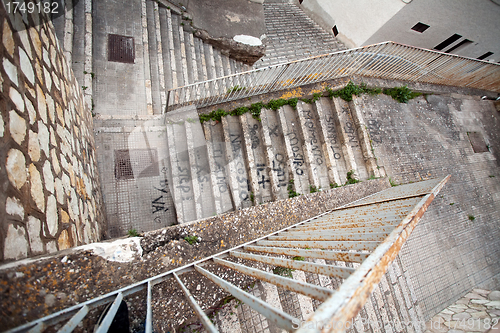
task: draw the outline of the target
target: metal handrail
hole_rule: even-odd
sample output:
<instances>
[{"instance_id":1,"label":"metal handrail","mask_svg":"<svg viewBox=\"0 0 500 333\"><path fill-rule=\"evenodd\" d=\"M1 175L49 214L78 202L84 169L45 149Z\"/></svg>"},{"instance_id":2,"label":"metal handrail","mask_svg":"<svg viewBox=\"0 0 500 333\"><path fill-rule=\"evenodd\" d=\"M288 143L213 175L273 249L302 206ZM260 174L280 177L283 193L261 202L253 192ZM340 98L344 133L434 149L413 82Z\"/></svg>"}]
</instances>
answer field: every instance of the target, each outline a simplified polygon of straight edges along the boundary
<instances>
[{"instance_id":1,"label":"metal handrail","mask_svg":"<svg viewBox=\"0 0 500 333\"><path fill-rule=\"evenodd\" d=\"M338 322L345 323L352 319L394 259L431 202L450 177L440 180L432 180L390 188L306 220L268 235L217 254L144 280L13 329L7 332L40 332L47 327L72 317L59 332L71 332L92 308L108 303L113 303L97 330L104 333L111 323L122 300L126 296L147 288L146 332L151 332L153 319L151 303L151 290L154 285L171 278L177 283L207 331L216 332L215 328L179 276L185 272L196 271L282 328L289 330L298 328L296 319L236 286L202 267L211 262L252 277L324 302L307 322L314 322L315 332L325 325ZM345 279L337 291L275 275L245 265L225 260L229 257L238 258ZM282 255L350 262L362 264L355 268L284 259L266 254ZM315 226L324 231L319 235L313 230ZM335 325L331 325L332 331L336 331Z\"/></svg>"},{"instance_id":2,"label":"metal handrail","mask_svg":"<svg viewBox=\"0 0 500 333\"><path fill-rule=\"evenodd\" d=\"M318 82L357 75L376 78L389 79L482 89L496 92L500 92L500 64L416 47L388 41L376 44L298 60L191 84L168 91L166 111L194 103L198 108L280 90L287 89Z\"/></svg>"}]
</instances>

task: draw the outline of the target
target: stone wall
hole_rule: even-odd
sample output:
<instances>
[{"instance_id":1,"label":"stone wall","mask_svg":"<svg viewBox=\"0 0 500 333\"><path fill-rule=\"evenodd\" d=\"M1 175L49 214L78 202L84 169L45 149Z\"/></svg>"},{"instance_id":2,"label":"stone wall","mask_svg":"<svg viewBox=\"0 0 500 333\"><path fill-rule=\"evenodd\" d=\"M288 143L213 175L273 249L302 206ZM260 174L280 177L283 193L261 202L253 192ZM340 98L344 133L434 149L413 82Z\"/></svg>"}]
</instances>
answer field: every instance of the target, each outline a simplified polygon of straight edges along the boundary
<instances>
[{"instance_id":1,"label":"stone wall","mask_svg":"<svg viewBox=\"0 0 500 333\"><path fill-rule=\"evenodd\" d=\"M101 239L103 227L102 201L96 163L91 112L83 100L83 93L57 41L52 23L37 14L29 14L23 18L18 14L7 14L5 6L0 6L0 34L2 38L0 45L1 64L0 69L0 188L0 261L24 258L40 254L49 253Z\"/></svg>"}]
</instances>

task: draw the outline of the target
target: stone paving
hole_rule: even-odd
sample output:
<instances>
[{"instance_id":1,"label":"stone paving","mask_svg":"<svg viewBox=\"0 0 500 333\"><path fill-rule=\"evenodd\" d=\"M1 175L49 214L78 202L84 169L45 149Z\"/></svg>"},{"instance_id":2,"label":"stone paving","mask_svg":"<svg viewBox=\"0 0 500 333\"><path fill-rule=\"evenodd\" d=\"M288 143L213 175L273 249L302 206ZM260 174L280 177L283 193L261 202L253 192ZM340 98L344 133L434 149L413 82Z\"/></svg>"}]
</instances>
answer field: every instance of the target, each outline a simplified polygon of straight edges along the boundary
<instances>
[{"instance_id":1,"label":"stone paving","mask_svg":"<svg viewBox=\"0 0 500 333\"><path fill-rule=\"evenodd\" d=\"M263 5L266 27L266 33L267 39L265 40L266 50L266 55L254 64L254 68L260 68L281 63L297 60L317 55L330 53L346 49L333 35L325 31L305 14L298 6L282 1L265 1Z\"/></svg>"},{"instance_id":2,"label":"stone paving","mask_svg":"<svg viewBox=\"0 0 500 333\"><path fill-rule=\"evenodd\" d=\"M468 293L453 304L449 306L434 316L431 320L426 323L426 329L425 333L443 333L447 332L452 333L477 332L500 332L500 291L492 291L481 289L474 289Z\"/></svg>"}]
</instances>

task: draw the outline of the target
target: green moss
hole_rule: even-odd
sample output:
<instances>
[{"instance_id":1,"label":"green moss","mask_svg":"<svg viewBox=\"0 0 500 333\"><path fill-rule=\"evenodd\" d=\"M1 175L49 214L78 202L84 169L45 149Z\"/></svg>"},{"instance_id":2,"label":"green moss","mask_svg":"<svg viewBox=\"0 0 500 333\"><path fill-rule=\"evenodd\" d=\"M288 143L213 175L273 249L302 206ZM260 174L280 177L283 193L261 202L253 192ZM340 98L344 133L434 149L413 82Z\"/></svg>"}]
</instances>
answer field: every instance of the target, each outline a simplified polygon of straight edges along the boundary
<instances>
[{"instance_id":1,"label":"green moss","mask_svg":"<svg viewBox=\"0 0 500 333\"><path fill-rule=\"evenodd\" d=\"M198 237L196 236L187 236L183 239L191 245L196 244L198 241Z\"/></svg>"},{"instance_id":2,"label":"green moss","mask_svg":"<svg viewBox=\"0 0 500 333\"><path fill-rule=\"evenodd\" d=\"M136 237L140 235L137 231L136 229L132 229L128 230L128 236L131 237Z\"/></svg>"},{"instance_id":3,"label":"green moss","mask_svg":"<svg viewBox=\"0 0 500 333\"><path fill-rule=\"evenodd\" d=\"M357 179L353 178L353 176L355 172L356 171L352 170L346 173L348 174L346 176L347 180L346 185L351 184L355 184L361 182Z\"/></svg>"},{"instance_id":4,"label":"green moss","mask_svg":"<svg viewBox=\"0 0 500 333\"><path fill-rule=\"evenodd\" d=\"M310 193L314 193L319 191L319 188L315 187L317 186L311 185L310 186Z\"/></svg>"},{"instance_id":5,"label":"green moss","mask_svg":"<svg viewBox=\"0 0 500 333\"><path fill-rule=\"evenodd\" d=\"M292 273L293 270L289 268L281 267L277 267L273 269L273 273L277 275L279 275L285 277L293 278Z\"/></svg>"},{"instance_id":6,"label":"green moss","mask_svg":"<svg viewBox=\"0 0 500 333\"><path fill-rule=\"evenodd\" d=\"M405 85L404 85L400 87L388 88L383 89L383 93L386 95L390 96L397 101L401 103L406 103L410 100L423 94L415 92L414 92Z\"/></svg>"}]
</instances>

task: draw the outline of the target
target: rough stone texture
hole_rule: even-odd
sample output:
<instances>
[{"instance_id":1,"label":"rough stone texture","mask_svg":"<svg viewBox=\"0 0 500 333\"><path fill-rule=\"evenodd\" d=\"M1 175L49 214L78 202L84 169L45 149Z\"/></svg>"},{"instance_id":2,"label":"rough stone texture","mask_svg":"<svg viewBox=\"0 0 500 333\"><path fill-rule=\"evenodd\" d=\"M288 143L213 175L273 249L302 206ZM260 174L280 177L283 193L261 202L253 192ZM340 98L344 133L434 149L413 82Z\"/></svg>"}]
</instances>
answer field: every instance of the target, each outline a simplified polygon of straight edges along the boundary
<instances>
[{"instance_id":1,"label":"rough stone texture","mask_svg":"<svg viewBox=\"0 0 500 333\"><path fill-rule=\"evenodd\" d=\"M218 37L216 38L209 35L207 31L203 30L198 30L195 32L195 36L200 38L218 48L224 54L238 61L240 61L249 65L253 65L257 61L263 56L265 55L266 46L253 46L241 43L238 42L231 38L223 37Z\"/></svg>"},{"instance_id":2,"label":"rough stone texture","mask_svg":"<svg viewBox=\"0 0 500 333\"><path fill-rule=\"evenodd\" d=\"M433 317L426 324L426 329L425 333L442 333L465 332L497 332L500 328L500 303L489 302L485 297L491 299L498 297L500 291L492 291L480 289L473 289L471 292L461 298L455 303L447 307ZM485 301L483 305L477 306L476 301Z\"/></svg>"},{"instance_id":3,"label":"rough stone texture","mask_svg":"<svg viewBox=\"0 0 500 333\"><path fill-rule=\"evenodd\" d=\"M287 1L267 1L263 3L265 19L266 31L266 38L263 42L266 47L266 55L254 64L254 68L260 68L281 63L297 60L317 55L326 54L346 49L332 34L326 32L305 14L298 6Z\"/></svg>"},{"instance_id":4,"label":"rough stone texture","mask_svg":"<svg viewBox=\"0 0 500 333\"><path fill-rule=\"evenodd\" d=\"M4 164L0 166L0 210L2 218L0 224L0 262L53 252L59 249L99 240L103 229L102 201L99 182L92 129L93 125L91 113L84 103L82 91L57 43L50 20L45 20L40 24L33 24L41 19L35 15L27 15L24 22L20 16L7 16L4 6L0 6L0 34L2 38L0 53L2 60L0 64L0 108L1 112L0 131L0 159ZM72 214L65 223L59 223L58 209L70 210ZM55 184L62 185L64 179L70 179L63 188ZM61 169L61 165L72 166Z\"/></svg>"},{"instance_id":5,"label":"rough stone texture","mask_svg":"<svg viewBox=\"0 0 500 333\"><path fill-rule=\"evenodd\" d=\"M317 215L327 210L340 206L389 187L388 179L379 179L257 206L181 225L177 225L144 234L141 241L142 255L129 262L109 261L88 251L84 252L78 249L61 252L54 256L29 262L18 262L0 267L0 281L10 281L6 284L0 283L0 297L4 300L0 304L0 325L7 329L75 304L98 296L130 284L223 251ZM166 306L165 297L183 299L181 292L168 281L155 287L153 293L165 296L155 297L154 318L161 318L163 329L189 317L186 303L178 302L183 308L169 310ZM144 317L145 310L143 302L128 302L132 325L137 328ZM202 282L209 287L200 288L198 299L201 293L215 291L216 298L205 300L204 306L212 307L227 295L215 289L213 285ZM67 297L56 299L52 305L45 303L45 295L56 295L63 292ZM198 235L202 241L192 246L182 239L188 235ZM252 281L236 276L235 281L241 286L247 285ZM95 316L90 316L84 323L85 327L93 327ZM48 242L45 247L47 252L53 251L55 244ZM68 235L59 236L58 241L62 242L72 234L68 230ZM133 296L145 299L144 292Z\"/></svg>"}]
</instances>

